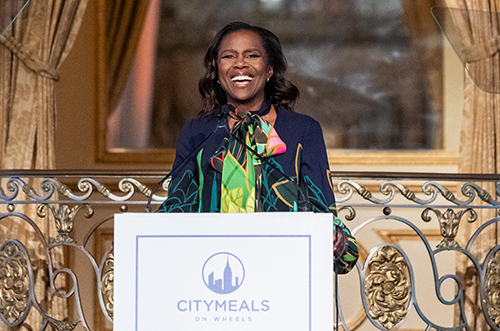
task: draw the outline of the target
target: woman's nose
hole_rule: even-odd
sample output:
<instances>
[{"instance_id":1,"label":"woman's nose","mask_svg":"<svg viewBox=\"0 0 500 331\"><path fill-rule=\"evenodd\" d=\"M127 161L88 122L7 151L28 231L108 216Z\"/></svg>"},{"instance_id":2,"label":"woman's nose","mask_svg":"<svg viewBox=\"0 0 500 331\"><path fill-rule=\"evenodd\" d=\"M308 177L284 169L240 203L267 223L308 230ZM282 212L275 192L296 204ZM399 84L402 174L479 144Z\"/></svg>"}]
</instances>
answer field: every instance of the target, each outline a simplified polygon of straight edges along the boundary
<instances>
[{"instance_id":1,"label":"woman's nose","mask_svg":"<svg viewBox=\"0 0 500 331\"><path fill-rule=\"evenodd\" d=\"M236 56L235 67L240 68L245 67L247 66L246 59L244 56L238 56L237 58Z\"/></svg>"}]
</instances>

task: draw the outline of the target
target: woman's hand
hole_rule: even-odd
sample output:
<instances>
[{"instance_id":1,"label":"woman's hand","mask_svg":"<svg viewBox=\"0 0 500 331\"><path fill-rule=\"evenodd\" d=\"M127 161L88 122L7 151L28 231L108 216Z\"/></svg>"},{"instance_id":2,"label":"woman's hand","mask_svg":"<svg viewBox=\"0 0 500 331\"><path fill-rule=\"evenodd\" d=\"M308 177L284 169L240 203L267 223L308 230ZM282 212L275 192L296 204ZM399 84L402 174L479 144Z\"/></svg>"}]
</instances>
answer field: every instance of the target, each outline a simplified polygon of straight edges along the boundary
<instances>
[{"instance_id":1,"label":"woman's hand","mask_svg":"<svg viewBox=\"0 0 500 331\"><path fill-rule=\"evenodd\" d=\"M336 260L344 255L347 247L347 234L341 229L337 227L334 233L333 238L333 247L334 259Z\"/></svg>"}]
</instances>

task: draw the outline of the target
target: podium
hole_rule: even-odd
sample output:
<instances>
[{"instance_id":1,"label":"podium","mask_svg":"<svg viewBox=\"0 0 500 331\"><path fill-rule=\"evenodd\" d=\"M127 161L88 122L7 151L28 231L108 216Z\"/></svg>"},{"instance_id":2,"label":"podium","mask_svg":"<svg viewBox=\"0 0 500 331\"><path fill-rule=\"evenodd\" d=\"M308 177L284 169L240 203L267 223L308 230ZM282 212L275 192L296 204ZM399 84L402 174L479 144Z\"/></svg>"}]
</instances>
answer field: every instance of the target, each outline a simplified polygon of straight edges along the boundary
<instances>
[{"instance_id":1,"label":"podium","mask_svg":"<svg viewBox=\"0 0 500 331\"><path fill-rule=\"evenodd\" d=\"M171 214L129 213L115 215L114 245L115 259L114 303L114 330L124 331L169 330L209 331L213 330L266 331L284 330L291 331L323 331L333 329L333 253L332 214L322 213L281 213L230 214L208 213Z\"/></svg>"}]
</instances>

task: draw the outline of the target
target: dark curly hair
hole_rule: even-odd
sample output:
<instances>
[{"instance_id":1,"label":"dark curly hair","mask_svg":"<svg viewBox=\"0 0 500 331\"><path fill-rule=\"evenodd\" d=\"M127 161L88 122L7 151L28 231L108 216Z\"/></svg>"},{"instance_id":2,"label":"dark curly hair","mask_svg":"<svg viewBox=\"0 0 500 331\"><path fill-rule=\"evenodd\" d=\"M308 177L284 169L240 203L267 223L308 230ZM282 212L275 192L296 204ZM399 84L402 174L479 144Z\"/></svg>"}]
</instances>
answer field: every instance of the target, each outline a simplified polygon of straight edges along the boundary
<instances>
[{"instance_id":1,"label":"dark curly hair","mask_svg":"<svg viewBox=\"0 0 500 331\"><path fill-rule=\"evenodd\" d=\"M220 45L225 36L231 33L241 30L246 30L254 32L260 35L269 63L273 68L274 73L265 87L265 97L271 101L271 104L281 107L292 108L299 97L299 89L284 77L287 67L286 59L283 53L279 39L274 33L262 27L254 26L241 22L232 22L227 25L218 32L209 46L205 55L204 64L206 72L203 78L199 82L199 91L203 100L203 107L198 116L206 116L212 113L216 109L227 103L227 97L225 92L217 82L218 76L217 57Z\"/></svg>"}]
</instances>

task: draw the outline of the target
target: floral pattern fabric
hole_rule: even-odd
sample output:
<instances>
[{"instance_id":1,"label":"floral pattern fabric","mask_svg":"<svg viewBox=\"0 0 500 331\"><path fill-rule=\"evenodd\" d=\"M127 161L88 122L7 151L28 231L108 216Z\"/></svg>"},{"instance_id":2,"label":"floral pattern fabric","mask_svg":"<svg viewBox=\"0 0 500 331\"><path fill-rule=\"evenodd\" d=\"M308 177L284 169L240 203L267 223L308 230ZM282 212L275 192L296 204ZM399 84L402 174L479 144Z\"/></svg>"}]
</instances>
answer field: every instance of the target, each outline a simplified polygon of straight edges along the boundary
<instances>
[{"instance_id":1,"label":"floral pattern fabric","mask_svg":"<svg viewBox=\"0 0 500 331\"><path fill-rule=\"evenodd\" d=\"M238 213L253 212L258 209L256 197L256 189L261 181L261 160L274 155L283 154L286 150L286 146L272 126L256 113L251 112L242 117L238 116L235 108L229 105L230 115L237 120L228 139L226 139L221 149L211 158L213 167L222 174L221 183L221 205L220 212Z\"/></svg>"}]
</instances>

